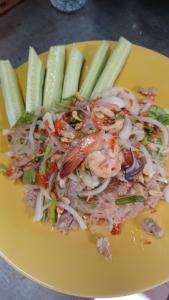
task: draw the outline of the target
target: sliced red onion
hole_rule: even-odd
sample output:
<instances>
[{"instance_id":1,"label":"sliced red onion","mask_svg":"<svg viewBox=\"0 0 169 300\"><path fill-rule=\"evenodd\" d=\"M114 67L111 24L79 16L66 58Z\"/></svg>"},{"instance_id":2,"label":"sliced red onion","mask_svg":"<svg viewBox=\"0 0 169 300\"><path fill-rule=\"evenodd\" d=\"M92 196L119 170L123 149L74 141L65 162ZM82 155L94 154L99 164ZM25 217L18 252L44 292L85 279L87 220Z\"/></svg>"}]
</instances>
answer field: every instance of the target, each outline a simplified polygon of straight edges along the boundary
<instances>
[{"instance_id":1,"label":"sliced red onion","mask_svg":"<svg viewBox=\"0 0 169 300\"><path fill-rule=\"evenodd\" d=\"M81 191L83 192L79 193L79 196L83 197L88 196L92 196L97 195L104 191L106 189L110 182L111 178L106 178L104 181L98 188L87 191Z\"/></svg>"},{"instance_id":2,"label":"sliced red onion","mask_svg":"<svg viewBox=\"0 0 169 300\"><path fill-rule=\"evenodd\" d=\"M166 145L167 147L169 140L168 132L165 126L160 122L152 118L148 117L137 117L138 120L142 122L146 122L154 125L158 127L159 127L163 134L163 139L164 145Z\"/></svg>"},{"instance_id":3,"label":"sliced red onion","mask_svg":"<svg viewBox=\"0 0 169 300\"><path fill-rule=\"evenodd\" d=\"M42 219L43 215L43 203L44 199L43 190L41 190L38 195L36 202L35 211L34 219L32 219L36 222L40 221Z\"/></svg>"},{"instance_id":4,"label":"sliced red onion","mask_svg":"<svg viewBox=\"0 0 169 300\"><path fill-rule=\"evenodd\" d=\"M12 151L9 151L5 152L5 154L7 157L11 157L14 156L13 152Z\"/></svg>"},{"instance_id":5,"label":"sliced red onion","mask_svg":"<svg viewBox=\"0 0 169 300\"><path fill-rule=\"evenodd\" d=\"M164 190L163 193L164 193L164 197L165 201L169 203L169 185L167 185Z\"/></svg>"},{"instance_id":6,"label":"sliced red onion","mask_svg":"<svg viewBox=\"0 0 169 300\"><path fill-rule=\"evenodd\" d=\"M62 202L58 204L60 208L62 208L69 212L74 218L78 223L81 229L83 230L87 229L87 227L83 219L79 213L73 208L69 205L65 203Z\"/></svg>"}]
</instances>

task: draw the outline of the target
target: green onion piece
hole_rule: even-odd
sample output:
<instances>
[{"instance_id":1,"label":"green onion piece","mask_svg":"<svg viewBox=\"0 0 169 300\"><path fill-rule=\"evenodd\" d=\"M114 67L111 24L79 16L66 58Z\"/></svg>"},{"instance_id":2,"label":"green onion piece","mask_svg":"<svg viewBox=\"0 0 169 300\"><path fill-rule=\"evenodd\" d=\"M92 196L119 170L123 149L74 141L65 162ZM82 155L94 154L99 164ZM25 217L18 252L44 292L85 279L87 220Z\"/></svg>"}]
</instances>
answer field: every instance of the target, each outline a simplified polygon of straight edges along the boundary
<instances>
[{"instance_id":1,"label":"green onion piece","mask_svg":"<svg viewBox=\"0 0 169 300\"><path fill-rule=\"evenodd\" d=\"M51 147L48 145L46 148L43 159L40 166L39 171L40 174L45 174L47 166L47 161L50 155L51 151Z\"/></svg>"},{"instance_id":2,"label":"green onion piece","mask_svg":"<svg viewBox=\"0 0 169 300\"><path fill-rule=\"evenodd\" d=\"M24 170L23 177L23 183L26 184L30 184L35 183L36 179L35 167L34 169L33 165L31 168Z\"/></svg>"},{"instance_id":3,"label":"green onion piece","mask_svg":"<svg viewBox=\"0 0 169 300\"><path fill-rule=\"evenodd\" d=\"M130 203L140 202L144 202L144 197L142 196L132 196L130 197L120 198L115 200L115 204L118 205L124 205Z\"/></svg>"},{"instance_id":4,"label":"green onion piece","mask_svg":"<svg viewBox=\"0 0 169 300\"><path fill-rule=\"evenodd\" d=\"M46 135L40 135L39 138L39 140L44 141L46 141L47 137Z\"/></svg>"},{"instance_id":5,"label":"green onion piece","mask_svg":"<svg viewBox=\"0 0 169 300\"><path fill-rule=\"evenodd\" d=\"M4 164L1 163L0 166L0 174L4 174L6 172L7 168Z\"/></svg>"},{"instance_id":6,"label":"green onion piece","mask_svg":"<svg viewBox=\"0 0 169 300\"><path fill-rule=\"evenodd\" d=\"M52 198L50 202L49 215L51 225L54 225L55 221L55 210L57 205L57 201L56 198Z\"/></svg>"}]
</instances>

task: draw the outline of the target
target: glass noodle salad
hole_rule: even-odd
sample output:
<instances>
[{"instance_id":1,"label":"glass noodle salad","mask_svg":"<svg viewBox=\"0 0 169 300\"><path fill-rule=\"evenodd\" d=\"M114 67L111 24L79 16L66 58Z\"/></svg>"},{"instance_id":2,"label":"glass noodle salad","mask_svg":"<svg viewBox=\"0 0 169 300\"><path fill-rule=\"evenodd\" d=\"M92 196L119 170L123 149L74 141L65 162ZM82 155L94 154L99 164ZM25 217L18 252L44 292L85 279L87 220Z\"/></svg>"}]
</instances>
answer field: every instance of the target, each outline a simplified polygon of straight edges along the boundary
<instances>
[{"instance_id":1,"label":"glass noodle salad","mask_svg":"<svg viewBox=\"0 0 169 300\"><path fill-rule=\"evenodd\" d=\"M156 207L160 199L164 198L169 202L168 185L165 157L169 150L168 139L168 132L169 116L167 112L154 105L155 89L149 89L144 97L138 101L132 92L125 88L115 87L88 102L76 100L74 104L69 110L64 109L54 109L43 114L38 114L33 120L9 130L4 130L4 134L8 135L11 150L6 154L12 158L11 166L4 173L14 181L19 180L24 184L27 204L35 209L34 221L47 221L64 233L79 227L84 230L92 225L96 224L115 234L119 233L121 225L125 220L133 218L144 209L152 209ZM143 89L139 90L143 93Z\"/></svg>"},{"instance_id":2,"label":"glass noodle salad","mask_svg":"<svg viewBox=\"0 0 169 300\"><path fill-rule=\"evenodd\" d=\"M169 203L169 179L166 166L166 158L169 151L169 115L167 110L157 107L154 102L156 94L155 88L139 88L139 99L129 89L122 87L112 87L124 64L131 48L131 43L124 38L120 38L116 46L109 55L109 42L103 41L97 50L89 67L88 73L79 90L79 78L83 62L83 56L77 48L73 47L68 58L66 69L64 75L64 62L65 50L64 46L50 47L47 65L47 71L44 83L44 66L33 48L29 52L26 98L26 105L25 109L14 71L9 61L0 61L2 87L8 120L12 128L3 130L3 134L8 137L10 148L6 155L12 158L9 167L1 165L1 172L15 182L23 182L27 204L34 209L34 221L40 221L47 222L64 234L74 229L86 230L96 226L113 234L120 234L123 221L136 217L144 209L155 210L160 200L164 199ZM157 237L163 236L163 230L152 218L145 218L142 225L145 231ZM108 237L101 236L97 240L97 248L100 253L111 259Z\"/></svg>"}]
</instances>

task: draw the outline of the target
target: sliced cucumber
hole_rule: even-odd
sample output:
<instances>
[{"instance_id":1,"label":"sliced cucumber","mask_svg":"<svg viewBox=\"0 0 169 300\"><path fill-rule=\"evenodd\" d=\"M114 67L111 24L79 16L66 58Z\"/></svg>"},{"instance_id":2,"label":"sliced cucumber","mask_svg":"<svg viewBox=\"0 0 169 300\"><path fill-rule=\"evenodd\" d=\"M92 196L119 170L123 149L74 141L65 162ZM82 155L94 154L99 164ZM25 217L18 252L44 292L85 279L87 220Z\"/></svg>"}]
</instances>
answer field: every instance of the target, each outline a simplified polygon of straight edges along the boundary
<instances>
[{"instance_id":1,"label":"sliced cucumber","mask_svg":"<svg viewBox=\"0 0 169 300\"><path fill-rule=\"evenodd\" d=\"M105 90L109 88L111 88L124 65L131 49L132 44L129 41L122 37L121 36L116 46L112 51L103 71L99 78L93 91L91 97L93 97L97 95Z\"/></svg>"},{"instance_id":2,"label":"sliced cucumber","mask_svg":"<svg viewBox=\"0 0 169 300\"><path fill-rule=\"evenodd\" d=\"M81 53L76 47L73 47L68 58L65 75L62 94L62 99L65 100L70 99L70 98L75 96L78 90L79 81L80 75L81 70L84 59L83 55Z\"/></svg>"},{"instance_id":3,"label":"sliced cucumber","mask_svg":"<svg viewBox=\"0 0 169 300\"><path fill-rule=\"evenodd\" d=\"M65 47L63 46L52 46L54 47L50 47L47 63L47 70L45 82L44 92L43 105L45 108L49 108L56 105L61 100L64 72L65 52Z\"/></svg>"},{"instance_id":4,"label":"sliced cucumber","mask_svg":"<svg viewBox=\"0 0 169 300\"><path fill-rule=\"evenodd\" d=\"M42 103L42 92L43 84L44 80L45 68L41 60L34 49L30 46L29 51L28 65L27 80L26 99L26 110L27 112L31 112L35 111L38 107L41 107Z\"/></svg>"},{"instance_id":5,"label":"sliced cucumber","mask_svg":"<svg viewBox=\"0 0 169 300\"><path fill-rule=\"evenodd\" d=\"M12 66L10 62L7 60L1 60L0 63L0 75L2 91L4 99L7 117L10 125L11 127L15 125L18 120L22 115L24 112L24 105L23 100L19 86L19 85L15 71Z\"/></svg>"},{"instance_id":6,"label":"sliced cucumber","mask_svg":"<svg viewBox=\"0 0 169 300\"><path fill-rule=\"evenodd\" d=\"M105 64L108 57L109 50L109 46L108 42L104 41L100 44L100 45L95 54L89 67L88 73L87 74L83 82L79 92L80 96L84 99L89 99L90 95L91 97L92 92L97 80L103 69Z\"/></svg>"}]
</instances>

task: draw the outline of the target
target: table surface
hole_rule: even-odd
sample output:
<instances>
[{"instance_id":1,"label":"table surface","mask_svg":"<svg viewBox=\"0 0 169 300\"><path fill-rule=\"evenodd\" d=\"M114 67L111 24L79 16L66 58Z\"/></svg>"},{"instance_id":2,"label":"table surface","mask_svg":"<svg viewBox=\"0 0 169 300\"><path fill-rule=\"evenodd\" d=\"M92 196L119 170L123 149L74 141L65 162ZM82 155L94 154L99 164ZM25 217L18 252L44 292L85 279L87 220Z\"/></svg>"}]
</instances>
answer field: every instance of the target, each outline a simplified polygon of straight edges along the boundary
<instances>
[{"instance_id":1,"label":"table surface","mask_svg":"<svg viewBox=\"0 0 169 300\"><path fill-rule=\"evenodd\" d=\"M10 59L15 68L27 60L29 45L33 46L40 53L48 50L51 45L60 44L65 44L78 41L93 40L116 40L122 35L132 42L157 51L169 56L169 19L168 15L169 7L169 2L167 3L163 0L159 1L133 0L88 0L87 6L75 13L69 14L60 13L51 6L49 0L25 0L6 14L0 17L0 59ZM0 300L6 300L49 299L64 300L73 299L72 297L63 295L46 289L27 279L15 271L0 258Z\"/></svg>"}]
</instances>

